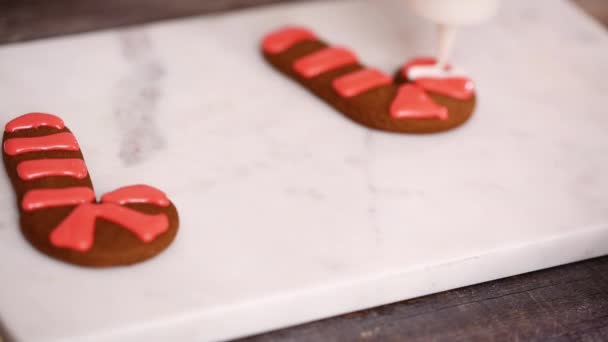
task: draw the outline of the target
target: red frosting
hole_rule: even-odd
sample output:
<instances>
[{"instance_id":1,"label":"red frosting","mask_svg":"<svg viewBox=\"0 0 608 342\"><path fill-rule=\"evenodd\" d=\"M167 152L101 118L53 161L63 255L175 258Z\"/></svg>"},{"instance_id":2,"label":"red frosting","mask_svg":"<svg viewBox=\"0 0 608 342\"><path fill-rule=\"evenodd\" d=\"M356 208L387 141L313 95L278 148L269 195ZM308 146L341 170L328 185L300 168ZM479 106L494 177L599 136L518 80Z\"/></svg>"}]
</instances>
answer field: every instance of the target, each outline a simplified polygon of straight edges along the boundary
<instances>
[{"instance_id":1,"label":"red frosting","mask_svg":"<svg viewBox=\"0 0 608 342\"><path fill-rule=\"evenodd\" d=\"M115 223L134 233L138 238L144 242L151 242L159 235L168 230L169 226L168 217L164 214L151 215L142 213L132 209L111 203L95 204L86 203L78 206L50 233L50 240L53 245L57 247L63 247L82 252L88 251L93 245L96 219L101 218Z\"/></svg>"},{"instance_id":2,"label":"red frosting","mask_svg":"<svg viewBox=\"0 0 608 342\"><path fill-rule=\"evenodd\" d=\"M305 78L311 78L322 74L328 71L344 66L357 63L357 58L352 52L344 48L338 47L329 47L305 56L295 61L293 67L296 72Z\"/></svg>"},{"instance_id":3,"label":"red frosting","mask_svg":"<svg viewBox=\"0 0 608 342\"><path fill-rule=\"evenodd\" d=\"M30 211L52 207L65 206L69 206L93 202L95 199L94 191L90 188L86 187L69 187L71 188L49 189L37 189L28 191L23 198L22 203L22 207L24 211Z\"/></svg>"},{"instance_id":4,"label":"red frosting","mask_svg":"<svg viewBox=\"0 0 608 342\"><path fill-rule=\"evenodd\" d=\"M86 166L82 159L40 159L38 160L27 160L22 162L17 165L17 171L18 175L21 179L26 181L50 176L65 176L80 179L85 179L88 173Z\"/></svg>"},{"instance_id":5,"label":"red frosting","mask_svg":"<svg viewBox=\"0 0 608 342\"><path fill-rule=\"evenodd\" d=\"M169 222L166 214L149 215L122 205L132 203L148 203L163 207L169 206L170 202L164 193L157 189L144 185L135 185L118 189L103 196L100 203L91 203L94 199L94 194L91 188L81 188L77 187L60 189L49 189L33 190L27 193L23 200L22 207L27 211L65 205L79 205L51 232L50 241L54 246L69 248L83 252L89 250L94 242L95 223L97 218L101 218L117 224L132 232L143 242L150 242L169 228Z\"/></svg>"},{"instance_id":6,"label":"red frosting","mask_svg":"<svg viewBox=\"0 0 608 342\"><path fill-rule=\"evenodd\" d=\"M169 220L166 214L146 214L122 205L132 203L149 203L163 207L169 206L170 202L164 193L157 189L144 185L136 185L119 189L102 197L102 203L94 203L95 197L93 189L86 187L48 188L29 190L23 197L21 205L24 211L33 211L48 208L66 206L75 206L71 212L50 234L50 241L54 246L69 248L83 253L93 247L96 221L99 218L112 222L130 231L145 243L150 242L169 229ZM34 159L20 162L17 166L17 175L24 181L53 176L65 176L83 179L88 173L84 161L80 159ZM30 152L51 151L76 151L80 149L75 137L69 131L45 136L14 138L7 139L4 143L4 152L12 156ZM60 129L64 127L62 120L49 114L31 113L17 118L5 126L7 132L46 126L54 127Z\"/></svg>"},{"instance_id":7,"label":"red frosting","mask_svg":"<svg viewBox=\"0 0 608 342\"><path fill-rule=\"evenodd\" d=\"M5 141L4 146L4 151L9 155L16 155L31 152L48 151L52 150L75 151L79 151L79 146L74 136L68 132L61 133L37 137L17 138L12 138Z\"/></svg>"},{"instance_id":8,"label":"red frosting","mask_svg":"<svg viewBox=\"0 0 608 342\"><path fill-rule=\"evenodd\" d=\"M275 54L283 52L295 44L305 40L316 40L316 36L307 29L299 27L286 27L270 34L265 37L262 44L263 49L266 53Z\"/></svg>"},{"instance_id":9,"label":"red frosting","mask_svg":"<svg viewBox=\"0 0 608 342\"><path fill-rule=\"evenodd\" d=\"M134 185L121 188L102 196L101 202L108 203L113 203L122 205L132 203L148 203L163 207L169 206L170 202L165 193L155 188L145 185Z\"/></svg>"},{"instance_id":10,"label":"red frosting","mask_svg":"<svg viewBox=\"0 0 608 342\"><path fill-rule=\"evenodd\" d=\"M368 68L355 71L335 79L333 82L334 89L342 96L347 98L355 96L373 88L381 86L392 84L392 78L377 69Z\"/></svg>"},{"instance_id":11,"label":"red frosting","mask_svg":"<svg viewBox=\"0 0 608 342\"><path fill-rule=\"evenodd\" d=\"M43 126L49 127L53 127L59 129L65 128L63 120L56 116L50 114L42 113L29 113L21 116L9 122L5 127L5 131L11 133L20 130L36 128Z\"/></svg>"},{"instance_id":12,"label":"red frosting","mask_svg":"<svg viewBox=\"0 0 608 342\"><path fill-rule=\"evenodd\" d=\"M398 119L435 119L446 120L448 117L448 112L447 108L436 103L427 95L421 87L413 84L405 84L399 87L397 94L390 107L390 113L393 118Z\"/></svg>"},{"instance_id":13,"label":"red frosting","mask_svg":"<svg viewBox=\"0 0 608 342\"><path fill-rule=\"evenodd\" d=\"M428 91L462 100L470 99L474 94L474 84L469 78L461 76L443 77L421 76L413 81ZM411 68L416 66L435 65L437 61L433 58L417 58L408 62L402 69L401 74L407 79L409 80L408 73ZM448 65L445 71L447 71L452 67Z\"/></svg>"}]
</instances>

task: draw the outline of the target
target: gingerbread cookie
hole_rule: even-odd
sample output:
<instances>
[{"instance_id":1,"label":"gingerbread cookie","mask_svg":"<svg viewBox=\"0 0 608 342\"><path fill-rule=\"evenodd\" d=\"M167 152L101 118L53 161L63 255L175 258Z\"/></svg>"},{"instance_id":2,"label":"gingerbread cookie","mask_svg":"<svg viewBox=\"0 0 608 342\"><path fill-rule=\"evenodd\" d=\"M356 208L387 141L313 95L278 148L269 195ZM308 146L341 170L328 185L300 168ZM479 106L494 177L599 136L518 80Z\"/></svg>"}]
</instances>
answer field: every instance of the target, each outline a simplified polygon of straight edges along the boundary
<instances>
[{"instance_id":1,"label":"gingerbread cookie","mask_svg":"<svg viewBox=\"0 0 608 342\"><path fill-rule=\"evenodd\" d=\"M360 64L354 53L343 47L330 46L317 38L310 30L298 27L287 27L267 35L262 42L262 51L266 60L278 70L296 81L352 120L368 127L381 130L404 133L430 133L448 130L461 125L471 116L475 105L475 95L473 83L466 76L450 67L437 68L433 59L416 59L405 65L394 79L380 71Z\"/></svg>"},{"instance_id":2,"label":"gingerbread cookie","mask_svg":"<svg viewBox=\"0 0 608 342\"><path fill-rule=\"evenodd\" d=\"M88 170L77 142L74 136L59 117L42 113L30 113L17 118L6 124L3 141L3 156L6 169L17 195L22 233L33 246L49 256L74 264L99 267L131 264L150 258L164 250L174 240L178 227L178 215L175 207L162 191L146 185L137 185L124 187L104 195L97 202Z\"/></svg>"}]
</instances>

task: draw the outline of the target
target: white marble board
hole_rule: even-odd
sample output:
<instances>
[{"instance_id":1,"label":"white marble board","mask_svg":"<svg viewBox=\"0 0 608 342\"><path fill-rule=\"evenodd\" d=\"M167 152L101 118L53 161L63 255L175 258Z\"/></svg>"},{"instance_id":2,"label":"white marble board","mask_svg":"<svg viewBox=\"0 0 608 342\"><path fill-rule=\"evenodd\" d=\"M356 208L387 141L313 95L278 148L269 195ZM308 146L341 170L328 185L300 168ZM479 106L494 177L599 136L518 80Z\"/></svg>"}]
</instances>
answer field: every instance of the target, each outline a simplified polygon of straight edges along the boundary
<instances>
[{"instance_id":1,"label":"white marble board","mask_svg":"<svg viewBox=\"0 0 608 342\"><path fill-rule=\"evenodd\" d=\"M306 24L327 40L352 47L365 62L390 73L408 57L433 52L433 27L408 13L397 0L304 3L273 6L216 16L207 16L0 47L0 114L2 123L24 112L43 111L61 114L79 140L99 194L123 185L145 182L165 190L175 202L181 215L181 230L174 244L161 256L137 266L103 270L76 267L49 259L29 246L19 232L15 197L6 177L0 177L0 322L12 337L26 341L59 340L216 340L241 336L608 253L608 112L605 105L608 92L608 37L599 25L566 1L505 1L497 19L485 25L463 31L455 60L473 75L479 90L479 107L473 119L462 128L440 135L410 136L376 132L357 126L267 66L259 55L258 42L266 32L288 23Z\"/></svg>"}]
</instances>

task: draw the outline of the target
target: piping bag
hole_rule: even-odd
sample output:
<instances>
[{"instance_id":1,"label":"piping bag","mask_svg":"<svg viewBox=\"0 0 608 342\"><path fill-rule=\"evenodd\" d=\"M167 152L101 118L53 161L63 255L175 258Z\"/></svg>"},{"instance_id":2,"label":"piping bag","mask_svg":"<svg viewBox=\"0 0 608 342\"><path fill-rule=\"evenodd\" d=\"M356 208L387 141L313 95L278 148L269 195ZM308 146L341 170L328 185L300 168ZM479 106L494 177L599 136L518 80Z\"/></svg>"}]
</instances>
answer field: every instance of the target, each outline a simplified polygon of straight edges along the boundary
<instances>
[{"instance_id":1,"label":"piping bag","mask_svg":"<svg viewBox=\"0 0 608 342\"><path fill-rule=\"evenodd\" d=\"M437 26L437 41L436 56L437 64L433 67L439 71L445 71L450 60L457 32L460 27L478 24L493 17L497 11L500 0L406 0L407 4L415 14L432 22Z\"/></svg>"}]
</instances>

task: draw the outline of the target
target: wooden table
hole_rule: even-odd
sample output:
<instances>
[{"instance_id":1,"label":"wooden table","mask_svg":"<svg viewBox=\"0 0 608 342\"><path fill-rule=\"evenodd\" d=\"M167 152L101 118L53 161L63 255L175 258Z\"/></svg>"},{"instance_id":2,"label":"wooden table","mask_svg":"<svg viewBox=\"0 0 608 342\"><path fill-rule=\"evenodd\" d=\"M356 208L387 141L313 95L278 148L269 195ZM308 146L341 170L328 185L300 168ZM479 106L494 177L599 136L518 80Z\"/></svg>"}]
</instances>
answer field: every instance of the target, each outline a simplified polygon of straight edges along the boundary
<instances>
[{"instance_id":1,"label":"wooden table","mask_svg":"<svg viewBox=\"0 0 608 342\"><path fill-rule=\"evenodd\" d=\"M251 337L242 341L333 341L376 340L380 341L425 340L444 341L501 340L608 341L608 256L577 263L444 292ZM165 0L0 0L0 44L14 43L28 40L136 24L158 20L230 10L256 5L270 4L281 0L178 0L170 2ZM608 0L576 0L587 11L608 27Z\"/></svg>"}]
</instances>

